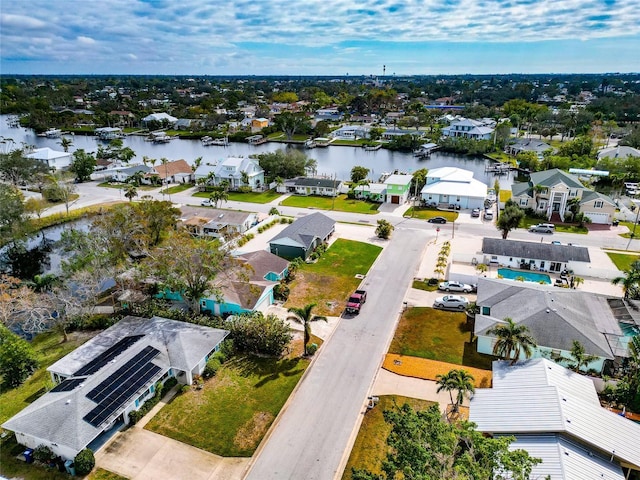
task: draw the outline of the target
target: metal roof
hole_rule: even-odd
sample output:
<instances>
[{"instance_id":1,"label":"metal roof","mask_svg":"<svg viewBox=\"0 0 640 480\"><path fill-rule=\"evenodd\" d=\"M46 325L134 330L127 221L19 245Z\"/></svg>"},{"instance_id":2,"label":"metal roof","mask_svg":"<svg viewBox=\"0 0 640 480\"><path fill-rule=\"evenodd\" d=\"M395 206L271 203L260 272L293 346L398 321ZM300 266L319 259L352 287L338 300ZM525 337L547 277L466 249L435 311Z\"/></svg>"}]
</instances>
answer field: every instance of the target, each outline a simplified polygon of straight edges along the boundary
<instances>
[{"instance_id":1,"label":"metal roof","mask_svg":"<svg viewBox=\"0 0 640 480\"><path fill-rule=\"evenodd\" d=\"M533 242L527 242L514 240L495 238L490 238L484 237L482 245L482 252L485 254L550 261L565 263L571 261L590 262L590 256L587 248L568 245L558 245L549 243Z\"/></svg>"}]
</instances>

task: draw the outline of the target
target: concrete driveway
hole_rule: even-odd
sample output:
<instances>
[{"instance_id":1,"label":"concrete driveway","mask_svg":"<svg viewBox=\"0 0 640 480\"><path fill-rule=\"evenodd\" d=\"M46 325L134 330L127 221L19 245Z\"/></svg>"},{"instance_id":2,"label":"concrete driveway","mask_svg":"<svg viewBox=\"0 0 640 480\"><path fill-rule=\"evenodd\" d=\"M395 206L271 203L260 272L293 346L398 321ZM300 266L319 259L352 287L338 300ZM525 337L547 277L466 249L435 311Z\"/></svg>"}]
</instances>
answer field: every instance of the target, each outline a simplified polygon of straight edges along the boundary
<instances>
[{"instance_id":1,"label":"concrete driveway","mask_svg":"<svg viewBox=\"0 0 640 480\"><path fill-rule=\"evenodd\" d=\"M249 458L228 458L220 457L161 435L139 428L135 427L115 435L113 440L96 454L96 464L100 467L134 480L154 480L158 479L187 480L237 480L241 478L249 462Z\"/></svg>"}]
</instances>

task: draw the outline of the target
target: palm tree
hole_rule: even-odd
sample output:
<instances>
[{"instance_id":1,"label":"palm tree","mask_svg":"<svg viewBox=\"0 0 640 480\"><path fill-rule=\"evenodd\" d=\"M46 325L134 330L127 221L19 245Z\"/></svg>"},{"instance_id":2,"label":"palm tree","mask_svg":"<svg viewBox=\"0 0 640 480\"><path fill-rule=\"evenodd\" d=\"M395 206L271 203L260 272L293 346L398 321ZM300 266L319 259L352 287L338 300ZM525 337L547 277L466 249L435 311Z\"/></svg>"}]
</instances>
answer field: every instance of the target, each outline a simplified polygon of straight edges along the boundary
<instances>
[{"instance_id":1,"label":"palm tree","mask_svg":"<svg viewBox=\"0 0 640 480\"><path fill-rule=\"evenodd\" d=\"M137 171L132 174L131 174L127 180L127 183L129 183L136 186L140 186L144 177L144 173L141 171Z\"/></svg>"},{"instance_id":2,"label":"palm tree","mask_svg":"<svg viewBox=\"0 0 640 480\"><path fill-rule=\"evenodd\" d=\"M194 171L201 166L203 159L201 155L200 157L198 157L194 160L193 167L192 167Z\"/></svg>"},{"instance_id":3,"label":"palm tree","mask_svg":"<svg viewBox=\"0 0 640 480\"><path fill-rule=\"evenodd\" d=\"M507 317L504 320L505 324L500 324L486 332L490 335L495 335L497 338L493 350L493 354L505 360L511 360L511 365L515 364L523 352L526 358L531 358L533 348L537 346L527 327L523 325L516 324L511 318Z\"/></svg>"},{"instance_id":4,"label":"palm tree","mask_svg":"<svg viewBox=\"0 0 640 480\"><path fill-rule=\"evenodd\" d=\"M624 276L614 278L611 282L615 285L621 285L624 293L624 298L625 300L637 298L640 294L640 261L638 259L632 263L628 269L624 271Z\"/></svg>"},{"instance_id":5,"label":"palm tree","mask_svg":"<svg viewBox=\"0 0 640 480\"><path fill-rule=\"evenodd\" d=\"M454 403L452 392L454 388L453 385L454 381L453 379L453 375L454 369L445 374L436 374L436 385L438 385L437 392L445 391L449 393L450 397L450 402L452 406Z\"/></svg>"},{"instance_id":6,"label":"palm tree","mask_svg":"<svg viewBox=\"0 0 640 480\"><path fill-rule=\"evenodd\" d=\"M160 160L162 164L164 167L165 173L165 177L164 182L166 182L168 188L169 181L168 183L168 169L167 165L169 161L168 160L167 158L163 157ZM167 187L167 193L169 196L169 202L171 202L171 197L169 191Z\"/></svg>"},{"instance_id":7,"label":"palm tree","mask_svg":"<svg viewBox=\"0 0 640 480\"><path fill-rule=\"evenodd\" d=\"M474 377L465 370L452 369L446 375L438 374L436 377L436 384L438 385L437 394L443 390L449 392L451 403L453 407L453 412L458 412L459 408L463 403L466 396L475 391L474 384ZM452 392L457 391L455 402Z\"/></svg>"},{"instance_id":8,"label":"palm tree","mask_svg":"<svg viewBox=\"0 0 640 480\"><path fill-rule=\"evenodd\" d=\"M209 197L209 199L213 204L214 202L216 209L217 207L219 202L224 202L228 201L228 193L223 189L219 187L216 187L211 193Z\"/></svg>"},{"instance_id":9,"label":"palm tree","mask_svg":"<svg viewBox=\"0 0 640 480\"><path fill-rule=\"evenodd\" d=\"M70 146L73 145L73 141L71 139L64 137L57 143L60 145L61 145L64 151L64 152L68 152Z\"/></svg>"},{"instance_id":10,"label":"palm tree","mask_svg":"<svg viewBox=\"0 0 640 480\"><path fill-rule=\"evenodd\" d=\"M311 323L317 321L323 321L327 322L327 318L324 316L313 315L312 311L316 306L316 303L308 304L301 308L293 307L288 309L288 312L292 314L287 318L303 325L304 329L304 353L307 354L307 347L311 337Z\"/></svg>"},{"instance_id":11,"label":"palm tree","mask_svg":"<svg viewBox=\"0 0 640 480\"><path fill-rule=\"evenodd\" d=\"M125 189L125 191L124 196L129 199L130 202L132 202L133 198L138 196L137 187L133 184L129 184Z\"/></svg>"},{"instance_id":12,"label":"palm tree","mask_svg":"<svg viewBox=\"0 0 640 480\"><path fill-rule=\"evenodd\" d=\"M584 346L578 340L574 340L570 352L571 358L574 362L574 368L576 372L580 372L583 366L585 367L592 362L600 358L596 355L587 354Z\"/></svg>"},{"instance_id":13,"label":"palm tree","mask_svg":"<svg viewBox=\"0 0 640 480\"><path fill-rule=\"evenodd\" d=\"M249 185L249 176L247 172L246 171L242 171L241 174L241 178L243 185Z\"/></svg>"}]
</instances>

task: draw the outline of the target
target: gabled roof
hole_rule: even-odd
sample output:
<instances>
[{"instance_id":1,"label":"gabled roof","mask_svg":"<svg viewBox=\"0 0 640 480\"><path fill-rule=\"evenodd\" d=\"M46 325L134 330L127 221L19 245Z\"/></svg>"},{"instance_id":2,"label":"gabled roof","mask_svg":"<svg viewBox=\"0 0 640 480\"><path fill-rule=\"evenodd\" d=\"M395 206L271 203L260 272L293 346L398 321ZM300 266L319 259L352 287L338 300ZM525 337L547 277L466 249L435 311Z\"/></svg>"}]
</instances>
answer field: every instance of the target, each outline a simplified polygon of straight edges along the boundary
<instances>
[{"instance_id":1,"label":"gabled roof","mask_svg":"<svg viewBox=\"0 0 640 480\"><path fill-rule=\"evenodd\" d=\"M265 280L266 275L270 273L274 273L279 275L287 269L289 265L289 261L264 250L246 253L238 255L238 258L247 262L252 267L253 271L250 280Z\"/></svg>"},{"instance_id":2,"label":"gabled roof","mask_svg":"<svg viewBox=\"0 0 640 480\"><path fill-rule=\"evenodd\" d=\"M516 149L523 151L531 151L539 153L552 149L550 145L540 140L529 138L521 138L516 140L510 146L511 148Z\"/></svg>"},{"instance_id":3,"label":"gabled roof","mask_svg":"<svg viewBox=\"0 0 640 480\"><path fill-rule=\"evenodd\" d=\"M177 174L192 174L193 172L192 168L185 160L181 159L181 160L172 161L167 163L163 165L157 165L153 167L154 172L162 179L170 177Z\"/></svg>"},{"instance_id":4,"label":"gabled roof","mask_svg":"<svg viewBox=\"0 0 640 480\"><path fill-rule=\"evenodd\" d=\"M570 351L574 340L578 341L584 346L586 353L609 359L615 358L611 345L622 333L605 296L569 289L563 289L526 282L480 278L478 284L478 293L477 304L482 307L489 307L489 314L476 316L475 335L493 337L495 335L487 333L496 326L505 324L504 318L511 318L515 323L526 326L539 346L566 351Z\"/></svg>"},{"instance_id":5,"label":"gabled roof","mask_svg":"<svg viewBox=\"0 0 640 480\"><path fill-rule=\"evenodd\" d=\"M581 204L595 200L600 200L611 205L615 205L615 202L609 197L605 195L595 191L591 190L584 190L580 203Z\"/></svg>"},{"instance_id":6,"label":"gabled roof","mask_svg":"<svg viewBox=\"0 0 640 480\"><path fill-rule=\"evenodd\" d=\"M71 156L71 153L67 152L59 151L54 150L48 147L35 149L32 153L27 154L26 157L41 160L52 160Z\"/></svg>"},{"instance_id":7,"label":"gabled roof","mask_svg":"<svg viewBox=\"0 0 640 480\"><path fill-rule=\"evenodd\" d=\"M585 188L576 176L565 172L559 169L551 169L545 171L530 173L530 182L532 186L539 185L546 187L553 187L562 182L570 188L578 188L583 189Z\"/></svg>"},{"instance_id":8,"label":"gabled roof","mask_svg":"<svg viewBox=\"0 0 640 480\"><path fill-rule=\"evenodd\" d=\"M128 316L50 366L47 370L66 377L70 377L117 343L128 337L140 338L92 373L82 376L82 382L68 391L51 391L36 400L2 425L6 429L25 434L79 451L100 434L105 425L118 416L137 397L171 368L189 372L228 335L227 331L156 317L150 319ZM157 354L151 361L157 372L127 399L121 407L96 427L84 419L97 405L97 400L90 399L87 395L118 371L129 365L129 361L146 348L156 349Z\"/></svg>"},{"instance_id":9,"label":"gabled roof","mask_svg":"<svg viewBox=\"0 0 640 480\"><path fill-rule=\"evenodd\" d=\"M242 172L244 172L250 176L256 175L264 172L265 171L261 168L257 159L242 157L227 157L224 161L220 162L215 168L216 176L222 178L242 178Z\"/></svg>"},{"instance_id":10,"label":"gabled roof","mask_svg":"<svg viewBox=\"0 0 640 480\"><path fill-rule=\"evenodd\" d=\"M272 288L273 283L265 283L261 284L254 282L231 281L227 283L221 288L223 297L225 303L232 303L238 305L246 310L253 310L265 289L268 288Z\"/></svg>"},{"instance_id":11,"label":"gabled roof","mask_svg":"<svg viewBox=\"0 0 640 480\"><path fill-rule=\"evenodd\" d=\"M178 119L164 112L160 113L153 113L147 116L142 119L143 122L156 121L163 121L165 120L170 123L176 122Z\"/></svg>"},{"instance_id":12,"label":"gabled roof","mask_svg":"<svg viewBox=\"0 0 640 480\"><path fill-rule=\"evenodd\" d=\"M522 371L513 377L506 374L504 382L489 389L477 389L471 401L470 410L470 421L476 423L479 431L494 434L535 434L552 433L571 441L575 441L601 455L621 463L627 463L633 465L635 469L640 469L640 450L637 445L640 434L640 425L613 413L571 391L565 390L546 381L522 383L522 379L526 377L532 361L523 361L516 364ZM566 372L566 376L570 379L576 373ZM494 368L500 363L509 362L494 362ZM508 364L497 368L509 368ZM596 478L586 476L580 478Z\"/></svg>"},{"instance_id":13,"label":"gabled roof","mask_svg":"<svg viewBox=\"0 0 640 480\"><path fill-rule=\"evenodd\" d=\"M119 173L123 173L128 175L132 175L137 172L148 173L152 170L151 168L147 166L142 164L138 164L123 168L116 168L115 171Z\"/></svg>"},{"instance_id":14,"label":"gabled roof","mask_svg":"<svg viewBox=\"0 0 640 480\"><path fill-rule=\"evenodd\" d=\"M232 225L242 225L251 217L255 218L256 214L252 212L247 212L232 210L224 210L207 207L192 207L184 206L180 208L181 214L181 221L186 224L195 224L188 222L193 218L207 219L205 223Z\"/></svg>"},{"instance_id":15,"label":"gabled roof","mask_svg":"<svg viewBox=\"0 0 640 480\"><path fill-rule=\"evenodd\" d=\"M282 244L280 243L287 240L302 247L306 250L311 246L316 238L325 238L335 229L335 221L322 213L317 212L298 219L269 241L269 244Z\"/></svg>"},{"instance_id":16,"label":"gabled roof","mask_svg":"<svg viewBox=\"0 0 640 480\"><path fill-rule=\"evenodd\" d=\"M533 189L529 183L523 182L517 182L513 183L511 189L513 197L520 197L525 196L533 198Z\"/></svg>"},{"instance_id":17,"label":"gabled roof","mask_svg":"<svg viewBox=\"0 0 640 480\"><path fill-rule=\"evenodd\" d=\"M458 168L454 167L441 167L439 168L430 169L427 175L427 179L438 179L439 181L456 182L461 182L466 183L470 182L473 178L473 172L471 171Z\"/></svg>"},{"instance_id":18,"label":"gabled roof","mask_svg":"<svg viewBox=\"0 0 640 480\"><path fill-rule=\"evenodd\" d=\"M527 242L514 240L484 237L482 245L482 251L484 254L550 261L566 263L570 261L590 262L590 256L587 248L568 245L558 245L549 243L533 242Z\"/></svg>"},{"instance_id":19,"label":"gabled roof","mask_svg":"<svg viewBox=\"0 0 640 480\"><path fill-rule=\"evenodd\" d=\"M387 185L400 185L405 186L410 184L412 180L412 175L392 174L383 182Z\"/></svg>"},{"instance_id":20,"label":"gabled roof","mask_svg":"<svg viewBox=\"0 0 640 480\"><path fill-rule=\"evenodd\" d=\"M630 156L636 157L640 157L640 150L629 146L617 146L601 150L598 154L598 159L607 158L620 158L624 159Z\"/></svg>"},{"instance_id":21,"label":"gabled roof","mask_svg":"<svg viewBox=\"0 0 640 480\"><path fill-rule=\"evenodd\" d=\"M217 168L217 164L210 164L206 163L208 164L202 164L195 169L194 175L197 177L207 177L209 173L214 172L215 172L216 168Z\"/></svg>"}]
</instances>

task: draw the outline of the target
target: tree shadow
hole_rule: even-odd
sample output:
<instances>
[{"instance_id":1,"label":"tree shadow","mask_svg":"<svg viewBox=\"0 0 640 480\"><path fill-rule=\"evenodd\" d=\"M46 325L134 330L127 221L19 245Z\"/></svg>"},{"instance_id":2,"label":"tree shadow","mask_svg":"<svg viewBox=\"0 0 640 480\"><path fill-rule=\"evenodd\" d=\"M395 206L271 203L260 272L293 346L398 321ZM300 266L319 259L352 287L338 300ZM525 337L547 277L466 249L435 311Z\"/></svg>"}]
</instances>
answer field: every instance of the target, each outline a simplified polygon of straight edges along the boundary
<instances>
[{"instance_id":1,"label":"tree shadow","mask_svg":"<svg viewBox=\"0 0 640 480\"><path fill-rule=\"evenodd\" d=\"M301 374L305 368L299 365L301 358L283 359L279 359L271 357L262 357L251 355L246 355L237 359L231 360L230 364L238 371L239 375L245 377L256 376L261 378L253 387L259 388L270 382L277 380L281 377L291 377Z\"/></svg>"}]
</instances>

